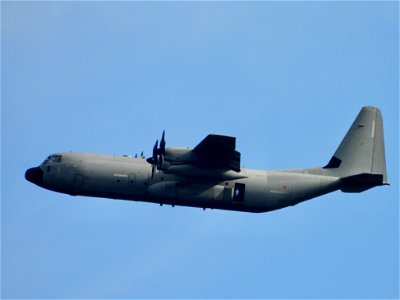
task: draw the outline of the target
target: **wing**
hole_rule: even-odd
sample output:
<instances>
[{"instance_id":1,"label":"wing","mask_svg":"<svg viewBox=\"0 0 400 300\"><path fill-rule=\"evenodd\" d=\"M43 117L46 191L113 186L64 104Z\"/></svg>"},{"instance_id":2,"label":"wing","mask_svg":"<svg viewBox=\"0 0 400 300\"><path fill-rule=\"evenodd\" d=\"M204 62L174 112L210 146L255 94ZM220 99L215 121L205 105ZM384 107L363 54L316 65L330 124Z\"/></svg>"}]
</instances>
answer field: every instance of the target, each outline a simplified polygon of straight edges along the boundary
<instances>
[{"instance_id":1,"label":"wing","mask_svg":"<svg viewBox=\"0 0 400 300\"><path fill-rule=\"evenodd\" d=\"M181 176L210 178L228 180L240 178L244 178L244 174L239 174L240 170L240 153L235 150L236 142L236 138L227 136L211 134L204 138L194 149L172 148L165 148L165 134L163 133L159 149L158 147L158 140L153 148L153 156L146 160L152 165L152 179L156 168L167 173Z\"/></svg>"},{"instance_id":2,"label":"wing","mask_svg":"<svg viewBox=\"0 0 400 300\"><path fill-rule=\"evenodd\" d=\"M210 134L199 143L192 151L192 163L201 166L212 168L216 168L229 169L240 173L240 153L235 150L236 142L236 138L234 137L220 135Z\"/></svg>"}]
</instances>

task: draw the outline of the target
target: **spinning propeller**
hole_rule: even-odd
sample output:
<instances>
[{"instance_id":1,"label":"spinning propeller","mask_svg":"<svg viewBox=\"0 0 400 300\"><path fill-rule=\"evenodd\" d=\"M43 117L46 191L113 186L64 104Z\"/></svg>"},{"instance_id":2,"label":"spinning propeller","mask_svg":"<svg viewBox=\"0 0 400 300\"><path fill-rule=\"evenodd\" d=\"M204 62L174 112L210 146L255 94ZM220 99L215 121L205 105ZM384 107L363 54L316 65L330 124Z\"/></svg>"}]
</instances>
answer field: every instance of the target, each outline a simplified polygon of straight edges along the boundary
<instances>
[{"instance_id":1,"label":"spinning propeller","mask_svg":"<svg viewBox=\"0 0 400 300\"><path fill-rule=\"evenodd\" d=\"M156 167L158 171L161 167L165 156L165 144L166 146L165 137L165 131L164 129L161 139L159 149L158 146L158 139L156 142L153 148L152 157L148 158L146 161L152 165L152 178L153 178Z\"/></svg>"}]
</instances>

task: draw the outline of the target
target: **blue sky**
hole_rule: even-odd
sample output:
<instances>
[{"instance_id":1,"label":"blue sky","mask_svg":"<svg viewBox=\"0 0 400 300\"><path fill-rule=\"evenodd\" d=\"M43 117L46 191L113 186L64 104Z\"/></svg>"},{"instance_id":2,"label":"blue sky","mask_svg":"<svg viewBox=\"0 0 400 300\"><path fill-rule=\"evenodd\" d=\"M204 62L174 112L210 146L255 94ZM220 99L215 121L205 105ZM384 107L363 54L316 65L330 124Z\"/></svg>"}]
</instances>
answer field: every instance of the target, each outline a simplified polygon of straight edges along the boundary
<instances>
[{"instance_id":1,"label":"blue sky","mask_svg":"<svg viewBox=\"0 0 400 300\"><path fill-rule=\"evenodd\" d=\"M1 7L1 274L1 298L399 298L399 9L397 2L190 2L2 2ZM283 210L262 214L255 214L165 206L135 202L68 196L41 189L24 180L26 168L38 165L48 154L60 151L79 151L123 155L144 152L149 155L155 141L166 128L167 146L194 146L210 132L237 136L237 149L242 153L242 165L259 169L278 169L319 166L326 164L363 105L374 105L383 110L389 185L358 194L333 193Z\"/></svg>"}]
</instances>

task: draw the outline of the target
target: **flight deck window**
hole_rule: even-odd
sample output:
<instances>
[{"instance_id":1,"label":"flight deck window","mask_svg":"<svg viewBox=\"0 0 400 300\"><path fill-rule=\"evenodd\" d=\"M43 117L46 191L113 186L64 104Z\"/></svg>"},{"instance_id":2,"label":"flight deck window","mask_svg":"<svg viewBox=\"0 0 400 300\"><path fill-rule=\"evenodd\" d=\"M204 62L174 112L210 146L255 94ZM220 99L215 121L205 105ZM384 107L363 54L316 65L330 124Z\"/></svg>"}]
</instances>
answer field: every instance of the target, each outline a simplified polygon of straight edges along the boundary
<instances>
[{"instance_id":1,"label":"flight deck window","mask_svg":"<svg viewBox=\"0 0 400 300\"><path fill-rule=\"evenodd\" d=\"M61 162L61 155L52 155L50 160L55 163L57 163Z\"/></svg>"},{"instance_id":2,"label":"flight deck window","mask_svg":"<svg viewBox=\"0 0 400 300\"><path fill-rule=\"evenodd\" d=\"M236 183L234 188L234 192L233 201L235 202L242 203L244 200L245 188L245 184L241 183Z\"/></svg>"},{"instance_id":3,"label":"flight deck window","mask_svg":"<svg viewBox=\"0 0 400 300\"><path fill-rule=\"evenodd\" d=\"M48 156L42 164L45 165L49 162L55 163L59 163L61 162L62 156L60 155L52 155Z\"/></svg>"}]
</instances>

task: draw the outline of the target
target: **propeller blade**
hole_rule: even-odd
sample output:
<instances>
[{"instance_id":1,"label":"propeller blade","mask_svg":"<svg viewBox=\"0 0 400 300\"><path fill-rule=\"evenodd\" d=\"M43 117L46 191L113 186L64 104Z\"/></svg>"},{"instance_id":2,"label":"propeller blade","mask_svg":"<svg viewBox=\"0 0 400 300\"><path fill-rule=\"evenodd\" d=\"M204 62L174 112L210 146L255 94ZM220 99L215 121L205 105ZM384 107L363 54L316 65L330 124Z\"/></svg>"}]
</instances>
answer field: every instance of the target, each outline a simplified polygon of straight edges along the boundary
<instances>
[{"instance_id":1,"label":"propeller blade","mask_svg":"<svg viewBox=\"0 0 400 300\"><path fill-rule=\"evenodd\" d=\"M158 139L156 142L153 148L152 157L151 157L145 160L149 163L152 164L152 174L151 178L153 178L155 171L156 168L159 169L161 168L164 158L165 154L165 144L166 146L165 137L165 129L162 134L162 137L160 141L160 148L158 148Z\"/></svg>"},{"instance_id":2,"label":"propeller blade","mask_svg":"<svg viewBox=\"0 0 400 300\"><path fill-rule=\"evenodd\" d=\"M152 165L152 169L151 178L152 180L155 172L155 167L157 166L158 162L158 139L153 147L152 156L152 157L147 158L146 161Z\"/></svg>"},{"instance_id":3,"label":"propeller blade","mask_svg":"<svg viewBox=\"0 0 400 300\"><path fill-rule=\"evenodd\" d=\"M160 143L160 154L164 156L165 156L165 144L166 146L165 137L165 129L162 134L162 137Z\"/></svg>"},{"instance_id":4,"label":"propeller blade","mask_svg":"<svg viewBox=\"0 0 400 300\"><path fill-rule=\"evenodd\" d=\"M158 140L157 140L153 148L153 164L156 165L158 164Z\"/></svg>"},{"instance_id":5,"label":"propeller blade","mask_svg":"<svg viewBox=\"0 0 400 300\"><path fill-rule=\"evenodd\" d=\"M159 153L159 157L158 166L157 164L158 169L160 169L162 165L164 159L165 153L165 144L166 146L165 137L165 129L162 134L162 137L160 143Z\"/></svg>"}]
</instances>

